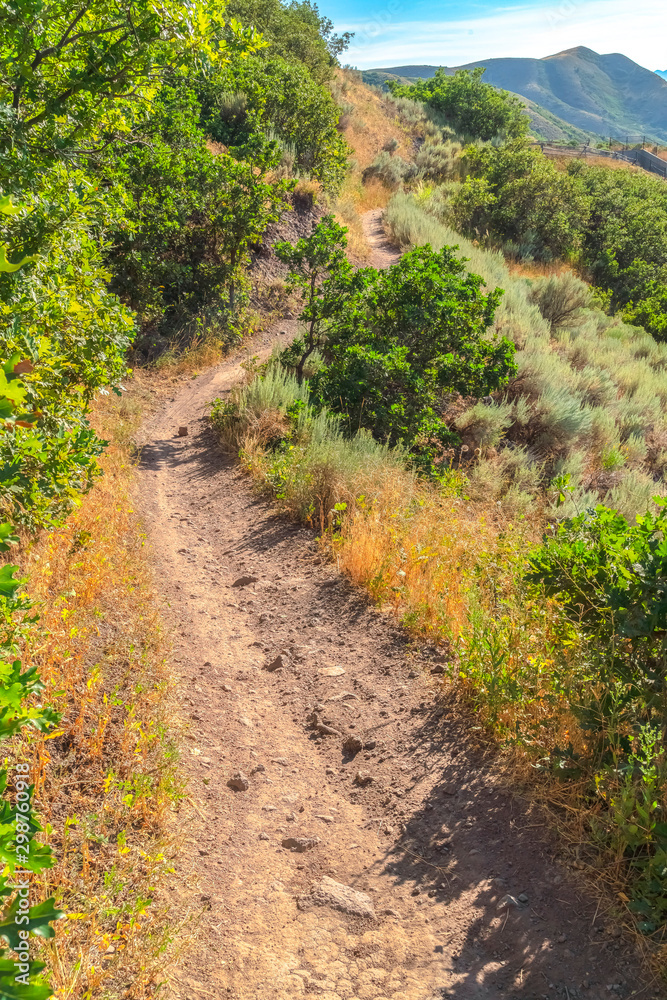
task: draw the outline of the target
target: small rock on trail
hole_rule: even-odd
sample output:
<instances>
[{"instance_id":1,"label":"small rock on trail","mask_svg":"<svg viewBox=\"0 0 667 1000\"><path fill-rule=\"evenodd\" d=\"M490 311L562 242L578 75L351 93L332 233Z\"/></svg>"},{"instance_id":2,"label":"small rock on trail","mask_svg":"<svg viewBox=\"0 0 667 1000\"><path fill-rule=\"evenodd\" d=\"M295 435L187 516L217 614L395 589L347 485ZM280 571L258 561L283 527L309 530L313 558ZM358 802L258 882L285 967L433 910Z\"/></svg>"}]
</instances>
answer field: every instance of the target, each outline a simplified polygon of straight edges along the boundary
<instances>
[{"instance_id":1,"label":"small rock on trail","mask_svg":"<svg viewBox=\"0 0 667 1000\"><path fill-rule=\"evenodd\" d=\"M369 919L375 919L375 911L371 899L367 894L353 889L325 875L320 883L312 888L310 895L300 897L298 903L300 910L312 906L329 906L335 909L348 914Z\"/></svg>"},{"instance_id":2,"label":"small rock on trail","mask_svg":"<svg viewBox=\"0 0 667 1000\"><path fill-rule=\"evenodd\" d=\"M283 847L301 853L311 849L321 843L320 837L289 837L283 839L282 844Z\"/></svg>"},{"instance_id":3,"label":"small rock on trail","mask_svg":"<svg viewBox=\"0 0 667 1000\"><path fill-rule=\"evenodd\" d=\"M265 669L270 672L273 672L277 670L284 669L289 666L289 660L284 654L280 654L267 664Z\"/></svg>"},{"instance_id":4,"label":"small rock on trail","mask_svg":"<svg viewBox=\"0 0 667 1000\"><path fill-rule=\"evenodd\" d=\"M363 749L364 745L362 740L356 736L348 736L342 744L343 750L346 754L355 755Z\"/></svg>"}]
</instances>

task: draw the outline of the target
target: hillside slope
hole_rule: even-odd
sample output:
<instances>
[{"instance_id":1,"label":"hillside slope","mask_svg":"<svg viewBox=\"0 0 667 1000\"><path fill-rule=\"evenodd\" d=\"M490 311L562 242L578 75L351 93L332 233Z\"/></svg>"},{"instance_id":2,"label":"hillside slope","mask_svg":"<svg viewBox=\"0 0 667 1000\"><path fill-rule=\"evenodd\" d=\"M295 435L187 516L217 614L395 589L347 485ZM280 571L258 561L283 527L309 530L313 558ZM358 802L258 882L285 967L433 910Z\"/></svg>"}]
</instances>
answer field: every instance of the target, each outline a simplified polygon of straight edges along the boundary
<instances>
[{"instance_id":1,"label":"hillside slope","mask_svg":"<svg viewBox=\"0 0 667 1000\"><path fill-rule=\"evenodd\" d=\"M619 53L600 55L585 47L577 47L540 59L518 58L501 58L477 61L461 67L448 68L452 73L457 69L470 69L480 65L486 67L486 82L518 94L578 129L600 135L643 136L667 142L667 81ZM410 65L372 71L374 75L383 74L415 78L430 78L438 67Z\"/></svg>"}]
</instances>

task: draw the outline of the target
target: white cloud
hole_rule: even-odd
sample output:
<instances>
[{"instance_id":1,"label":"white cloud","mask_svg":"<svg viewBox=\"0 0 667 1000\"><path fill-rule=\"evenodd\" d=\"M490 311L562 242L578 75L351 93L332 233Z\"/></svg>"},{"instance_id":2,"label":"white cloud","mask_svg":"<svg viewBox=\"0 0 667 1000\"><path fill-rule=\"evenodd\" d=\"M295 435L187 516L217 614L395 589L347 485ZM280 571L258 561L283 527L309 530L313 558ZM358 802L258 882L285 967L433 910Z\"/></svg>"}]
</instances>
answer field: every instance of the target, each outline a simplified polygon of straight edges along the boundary
<instances>
[{"instance_id":1,"label":"white cloud","mask_svg":"<svg viewBox=\"0 0 667 1000\"><path fill-rule=\"evenodd\" d=\"M443 21L409 21L411 6L406 0L390 0L364 22L337 24L338 30L352 30L356 34L345 60L362 68L420 63L451 66L493 57L540 57L582 44L599 53L620 52L651 70L667 68L667 55L664 44L667 15L664 0L649 0L631 9L626 0L560 0L550 5L508 7L490 16Z\"/></svg>"}]
</instances>

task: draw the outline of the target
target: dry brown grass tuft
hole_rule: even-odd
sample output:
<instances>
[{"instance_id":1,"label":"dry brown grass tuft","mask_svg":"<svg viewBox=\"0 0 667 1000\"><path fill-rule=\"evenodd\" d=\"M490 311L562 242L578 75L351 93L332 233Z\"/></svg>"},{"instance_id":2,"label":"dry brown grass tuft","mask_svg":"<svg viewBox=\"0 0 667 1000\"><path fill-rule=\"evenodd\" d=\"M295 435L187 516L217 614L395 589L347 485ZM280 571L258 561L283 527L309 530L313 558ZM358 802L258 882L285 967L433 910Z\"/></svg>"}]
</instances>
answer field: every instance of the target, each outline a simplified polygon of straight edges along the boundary
<instances>
[{"instance_id":1,"label":"dry brown grass tuft","mask_svg":"<svg viewBox=\"0 0 667 1000\"><path fill-rule=\"evenodd\" d=\"M384 481L371 506L359 505L352 509L339 539L334 544L335 554L341 569L358 585L365 587L377 601L394 611L413 633L442 640L457 641L465 627L468 606L467 595L471 575L481 555L492 547L499 528L478 506L472 507L459 498L434 489L410 474L395 473Z\"/></svg>"},{"instance_id":2,"label":"dry brown grass tuft","mask_svg":"<svg viewBox=\"0 0 667 1000\"><path fill-rule=\"evenodd\" d=\"M93 424L111 442L102 460L105 474L62 528L42 536L24 552L22 569L29 573L28 593L37 601L41 619L38 637L24 653L26 661L37 665L46 684L46 699L63 711L62 723L49 738L22 735L12 742L15 755L33 761L37 809L48 826L45 839L52 847L58 864L40 877L40 892L45 897L55 893L57 905L71 915L56 925L56 938L42 946L42 956L53 971L52 982L57 998L141 998L155 996L159 979L158 956L169 940L166 909L150 901L167 877L171 845L167 828L171 805L180 794L174 769L178 756L169 697L170 676L164 661L168 645L144 548L145 533L134 509L135 467L130 441L150 396L138 375L122 398L106 397L94 409Z\"/></svg>"}]
</instances>

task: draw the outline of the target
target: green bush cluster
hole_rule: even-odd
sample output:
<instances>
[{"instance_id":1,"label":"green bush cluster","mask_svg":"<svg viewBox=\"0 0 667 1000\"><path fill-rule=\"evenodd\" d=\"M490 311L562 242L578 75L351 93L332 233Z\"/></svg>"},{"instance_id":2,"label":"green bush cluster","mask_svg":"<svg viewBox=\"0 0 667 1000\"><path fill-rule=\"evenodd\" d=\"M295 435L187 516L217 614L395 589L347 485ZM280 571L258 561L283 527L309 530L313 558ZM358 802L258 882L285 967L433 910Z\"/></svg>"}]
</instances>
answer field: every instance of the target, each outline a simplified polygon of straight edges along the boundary
<instances>
[{"instance_id":1,"label":"green bush cluster","mask_svg":"<svg viewBox=\"0 0 667 1000\"><path fill-rule=\"evenodd\" d=\"M438 465L453 437L440 413L446 399L455 393L482 396L505 385L515 372L514 349L507 339L488 335L501 294L494 290L484 295L482 278L470 273L445 245L437 252L426 246L404 254L398 263L382 271L370 267L354 271L346 259L346 231L327 215L308 237L293 244L276 244L275 252L289 267L288 285L300 292L304 305L300 319L306 326L305 337L294 342L282 355L283 364L293 366L300 380L303 376L305 360L318 349L323 361L309 382L315 399L330 410L341 414L350 429L367 429L380 441L403 446L428 465Z\"/></svg>"},{"instance_id":2,"label":"green bush cluster","mask_svg":"<svg viewBox=\"0 0 667 1000\"><path fill-rule=\"evenodd\" d=\"M576 160L565 170L519 141L499 147L468 147L463 160L468 175L462 185L450 191L446 212L451 223L462 232L502 246L504 251L521 259L552 260L566 257L576 264L595 286L607 293L607 309L622 316L628 322L645 327L659 341L667 336L667 195L663 181L646 174L589 165Z\"/></svg>"},{"instance_id":3,"label":"green bush cluster","mask_svg":"<svg viewBox=\"0 0 667 1000\"><path fill-rule=\"evenodd\" d=\"M393 164L385 157L370 168L391 187L427 180L445 182L436 199L442 221L477 241L501 247L504 253L523 260L549 261L566 258L579 268L584 276L605 294L607 309L631 324L642 326L658 340L667 338L667 193L663 181L640 171L614 170L572 159L565 170L526 143L528 120L522 105L513 96L483 83L483 69L448 74L441 68L434 77L408 86L391 83L392 100L414 102L406 111L411 120L436 128L434 116L469 143L459 164L453 163L443 176L413 164ZM446 183L459 174L464 178L459 184Z\"/></svg>"},{"instance_id":4,"label":"green bush cluster","mask_svg":"<svg viewBox=\"0 0 667 1000\"><path fill-rule=\"evenodd\" d=\"M557 603L561 635L580 637L580 669L567 691L570 706L586 735L586 759L571 746L554 750L551 763L559 774L576 777L594 769L597 787L608 808L595 822L594 833L627 858L636 875L634 900L629 906L640 916L640 929L650 934L667 918L667 827L663 812L667 772L664 748L667 728L667 500L661 500L655 513L646 513L631 524L617 511L601 506L560 523L531 556L526 580ZM584 683L586 675L596 682Z\"/></svg>"},{"instance_id":5,"label":"green bush cluster","mask_svg":"<svg viewBox=\"0 0 667 1000\"><path fill-rule=\"evenodd\" d=\"M485 68L479 67L472 70L460 70L450 75L442 67L430 78L406 86L392 80L388 86L394 96L424 103L426 107L440 113L457 134L471 139L492 140L499 136L513 138L527 134L529 124L523 105L516 96L483 82Z\"/></svg>"},{"instance_id":6,"label":"green bush cluster","mask_svg":"<svg viewBox=\"0 0 667 1000\"><path fill-rule=\"evenodd\" d=\"M534 481L531 490L522 489L521 506L552 496L550 482L562 474L569 474L574 488L566 504L551 511L556 518L601 502L618 507L628 518L645 511L653 496L665 492L663 481L663 441L667 441L667 348L642 330L628 325L598 309L584 283L569 273L532 281L511 276L501 254L475 246L441 222L436 189L412 193L400 191L392 199L387 210L387 222L394 236L404 246L419 246L427 242L435 249L457 243L471 270L485 278L487 288L505 289L494 318L495 331L515 343L518 374L494 405L501 413L504 399L513 404L511 420L497 446L499 455L481 456L471 476L474 481L485 481L494 496L511 507L517 491L507 494L517 474L523 482ZM505 469L505 448L515 454L511 469ZM471 453L478 441L472 440Z\"/></svg>"}]
</instances>

